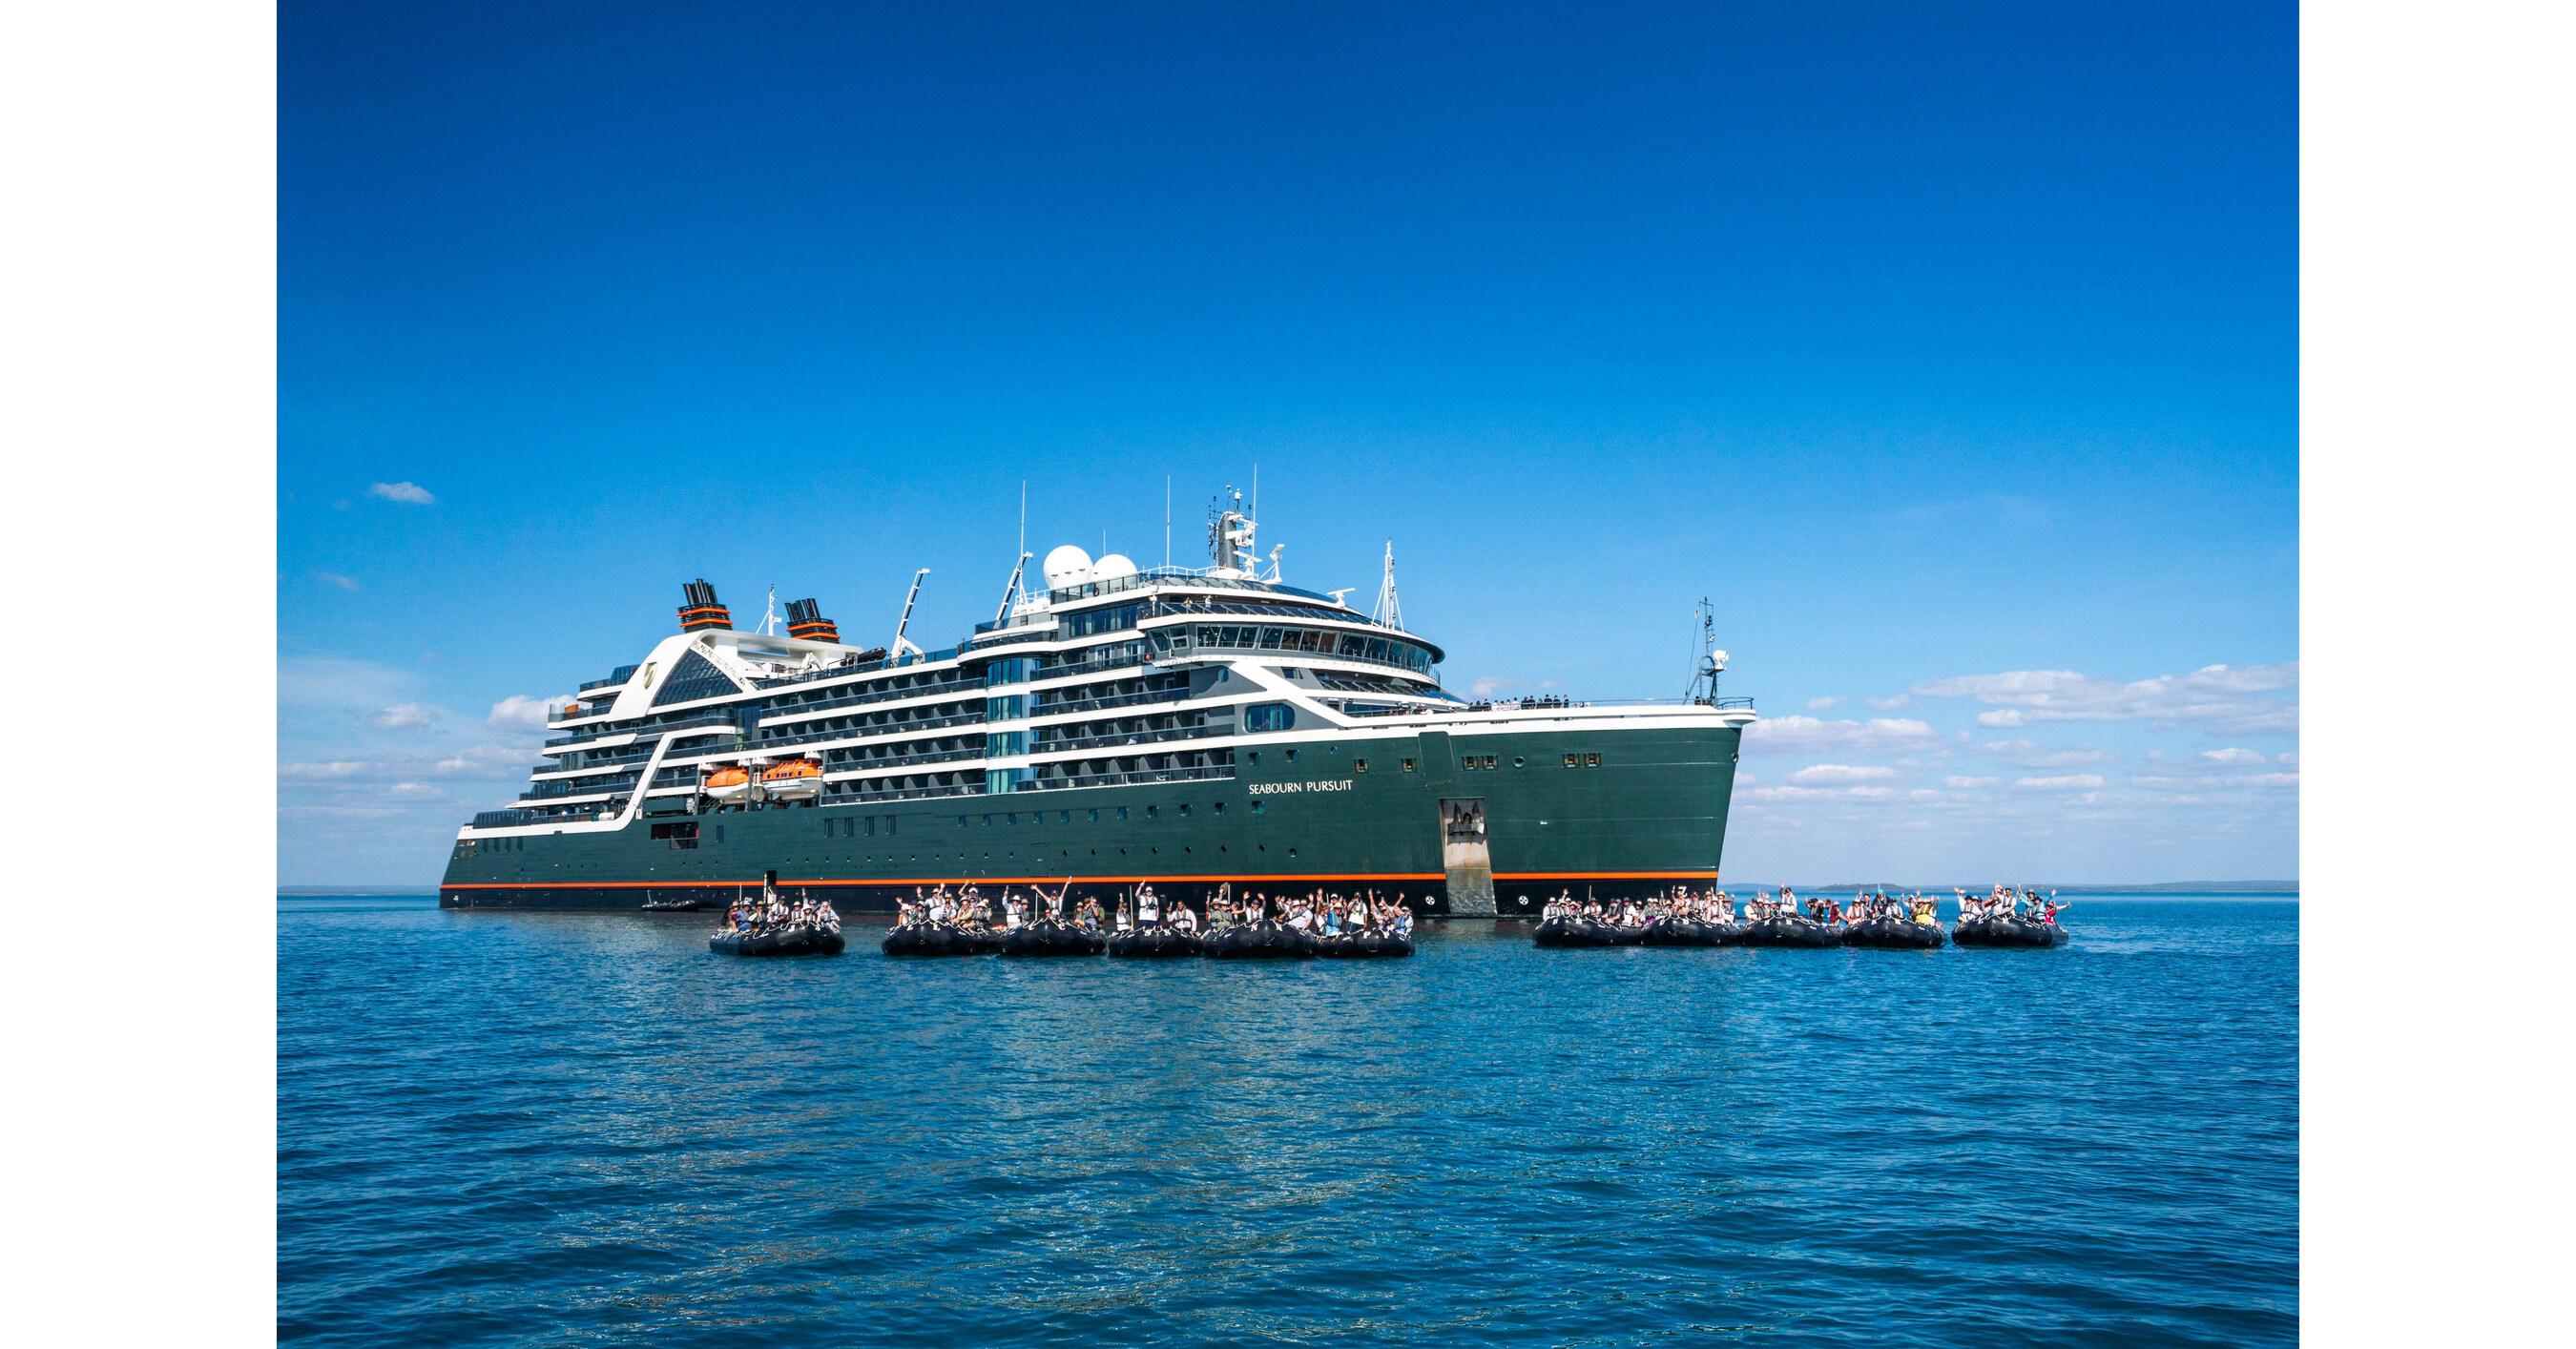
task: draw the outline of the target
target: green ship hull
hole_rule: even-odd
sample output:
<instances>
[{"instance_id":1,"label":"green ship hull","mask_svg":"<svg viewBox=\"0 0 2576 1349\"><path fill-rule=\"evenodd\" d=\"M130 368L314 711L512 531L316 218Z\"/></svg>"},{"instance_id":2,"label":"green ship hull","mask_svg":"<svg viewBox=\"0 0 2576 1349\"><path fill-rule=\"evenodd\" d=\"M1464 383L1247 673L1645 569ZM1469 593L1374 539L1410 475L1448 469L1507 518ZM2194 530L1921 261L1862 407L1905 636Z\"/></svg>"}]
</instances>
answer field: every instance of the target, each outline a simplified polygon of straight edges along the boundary
<instances>
[{"instance_id":1,"label":"green ship hull","mask_svg":"<svg viewBox=\"0 0 2576 1349\"><path fill-rule=\"evenodd\" d=\"M891 912L899 899L936 885L1072 887L1073 896L1110 899L1140 882L1197 903L1227 884L1236 892L1299 893L1316 888L1401 894L1419 913L1456 917L1529 915L1558 892L1607 897L1717 882L1742 727L1712 718L1597 719L1544 729L1329 736L1236 756L1231 775L1100 787L639 815L615 831L516 832L514 837L459 840L440 886L442 908L623 910L720 905L771 880L786 894L827 898L843 912Z\"/></svg>"}]
</instances>

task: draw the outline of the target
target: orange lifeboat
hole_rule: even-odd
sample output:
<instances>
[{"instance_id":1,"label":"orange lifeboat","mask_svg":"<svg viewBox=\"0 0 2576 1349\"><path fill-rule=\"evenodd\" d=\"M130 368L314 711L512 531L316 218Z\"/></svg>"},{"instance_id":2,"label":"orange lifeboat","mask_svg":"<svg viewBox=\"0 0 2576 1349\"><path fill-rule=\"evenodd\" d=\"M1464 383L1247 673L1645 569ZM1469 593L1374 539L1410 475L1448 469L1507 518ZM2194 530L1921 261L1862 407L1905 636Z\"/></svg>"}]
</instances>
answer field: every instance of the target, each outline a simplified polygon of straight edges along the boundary
<instances>
[{"instance_id":1,"label":"orange lifeboat","mask_svg":"<svg viewBox=\"0 0 2576 1349\"><path fill-rule=\"evenodd\" d=\"M819 797L822 790L823 769L819 762L808 759L795 759L785 761L764 770L759 777L765 795L775 800L799 800Z\"/></svg>"},{"instance_id":2,"label":"orange lifeboat","mask_svg":"<svg viewBox=\"0 0 2576 1349\"><path fill-rule=\"evenodd\" d=\"M717 766L707 774L701 788L704 794L718 801L738 801L746 796L750 787L750 770L740 765Z\"/></svg>"}]
</instances>

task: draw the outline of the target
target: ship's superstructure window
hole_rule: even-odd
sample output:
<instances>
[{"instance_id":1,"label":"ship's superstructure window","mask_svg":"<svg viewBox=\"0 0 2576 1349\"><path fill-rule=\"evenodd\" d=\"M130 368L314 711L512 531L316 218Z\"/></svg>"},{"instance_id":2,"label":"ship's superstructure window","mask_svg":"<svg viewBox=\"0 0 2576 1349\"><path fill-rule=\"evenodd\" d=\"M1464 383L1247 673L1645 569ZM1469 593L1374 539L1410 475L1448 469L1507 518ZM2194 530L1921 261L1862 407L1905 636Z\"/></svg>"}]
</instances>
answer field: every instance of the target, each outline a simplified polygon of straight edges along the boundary
<instances>
[{"instance_id":1,"label":"ship's superstructure window","mask_svg":"<svg viewBox=\"0 0 2576 1349\"><path fill-rule=\"evenodd\" d=\"M1368 771L1368 761L1364 758L1359 758L1354 761L1354 771L1363 773Z\"/></svg>"},{"instance_id":2,"label":"ship's superstructure window","mask_svg":"<svg viewBox=\"0 0 2576 1349\"><path fill-rule=\"evenodd\" d=\"M1400 771L1407 772L1417 771L1417 764L1414 758L1402 758L1400 762Z\"/></svg>"},{"instance_id":3,"label":"ship's superstructure window","mask_svg":"<svg viewBox=\"0 0 2576 1349\"><path fill-rule=\"evenodd\" d=\"M1293 709L1286 703L1250 704L1243 709L1243 725L1246 733L1261 733L1285 731L1293 728L1295 720Z\"/></svg>"},{"instance_id":4,"label":"ship's superstructure window","mask_svg":"<svg viewBox=\"0 0 2576 1349\"><path fill-rule=\"evenodd\" d=\"M1070 639L1136 627L1143 605L1127 604L1062 615L1058 621L1059 638Z\"/></svg>"},{"instance_id":5,"label":"ship's superstructure window","mask_svg":"<svg viewBox=\"0 0 2576 1349\"><path fill-rule=\"evenodd\" d=\"M1598 767L1601 763L1601 756L1597 753L1590 753L1586 755L1586 767Z\"/></svg>"},{"instance_id":6,"label":"ship's superstructure window","mask_svg":"<svg viewBox=\"0 0 2576 1349\"><path fill-rule=\"evenodd\" d=\"M684 653L652 701L654 707L742 692L740 686L698 651L693 648Z\"/></svg>"}]
</instances>

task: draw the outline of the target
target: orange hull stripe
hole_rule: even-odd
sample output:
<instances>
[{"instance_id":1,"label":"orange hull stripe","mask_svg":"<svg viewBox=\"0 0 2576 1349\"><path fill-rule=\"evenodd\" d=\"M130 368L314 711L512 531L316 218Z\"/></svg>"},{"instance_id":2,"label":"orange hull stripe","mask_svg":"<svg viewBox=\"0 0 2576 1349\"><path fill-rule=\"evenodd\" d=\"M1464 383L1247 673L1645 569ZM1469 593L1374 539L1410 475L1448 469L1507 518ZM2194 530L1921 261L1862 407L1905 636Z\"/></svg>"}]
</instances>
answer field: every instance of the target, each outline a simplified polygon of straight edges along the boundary
<instances>
[{"instance_id":1,"label":"orange hull stripe","mask_svg":"<svg viewBox=\"0 0 2576 1349\"><path fill-rule=\"evenodd\" d=\"M1071 877L1075 884L1137 884L1149 882L1225 882L1274 884L1337 881L1443 881L1446 873L1227 874L1193 875L1163 873L1154 875ZM884 880L781 878L778 884L810 887L991 884L1061 884L1067 879L1063 874L1037 876L911 877ZM758 877L747 880L659 880L647 881L462 883L441 885L442 890L555 888L671 888L760 884ZM1582 879L1713 879L1715 871L1628 872L1496 873L1495 880Z\"/></svg>"}]
</instances>

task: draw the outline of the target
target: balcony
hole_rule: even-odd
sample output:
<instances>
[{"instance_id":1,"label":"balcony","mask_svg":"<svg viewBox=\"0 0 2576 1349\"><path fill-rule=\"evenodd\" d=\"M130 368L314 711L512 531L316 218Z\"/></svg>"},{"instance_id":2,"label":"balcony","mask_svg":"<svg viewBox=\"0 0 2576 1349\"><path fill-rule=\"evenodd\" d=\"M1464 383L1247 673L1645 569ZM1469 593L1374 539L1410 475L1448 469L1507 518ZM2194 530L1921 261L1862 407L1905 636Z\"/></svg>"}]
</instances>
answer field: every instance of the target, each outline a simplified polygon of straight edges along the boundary
<instances>
[{"instance_id":1,"label":"balcony","mask_svg":"<svg viewBox=\"0 0 2576 1349\"><path fill-rule=\"evenodd\" d=\"M1110 734L1078 738L1038 740L1030 745L1029 754L1036 755L1079 751L1108 747L1119 747L1230 736L1235 733L1231 722L1227 723Z\"/></svg>"},{"instance_id":2,"label":"balcony","mask_svg":"<svg viewBox=\"0 0 2576 1349\"><path fill-rule=\"evenodd\" d=\"M983 759L986 755L980 746L975 748L943 751L930 751L907 755L847 760L835 763L827 758L825 768L827 775L890 772L916 765Z\"/></svg>"},{"instance_id":3,"label":"balcony","mask_svg":"<svg viewBox=\"0 0 2576 1349\"><path fill-rule=\"evenodd\" d=\"M1035 779L1020 783L1020 791L1039 791L1125 785L1138 785L1167 782L1231 779L1236 775L1234 765L1228 764L1192 768L1155 770Z\"/></svg>"},{"instance_id":4,"label":"balcony","mask_svg":"<svg viewBox=\"0 0 2576 1349\"><path fill-rule=\"evenodd\" d=\"M1184 701L1192 696L1187 687L1066 702L1042 704L1031 708L1030 717L1039 718L1103 710L1112 708Z\"/></svg>"}]
</instances>

